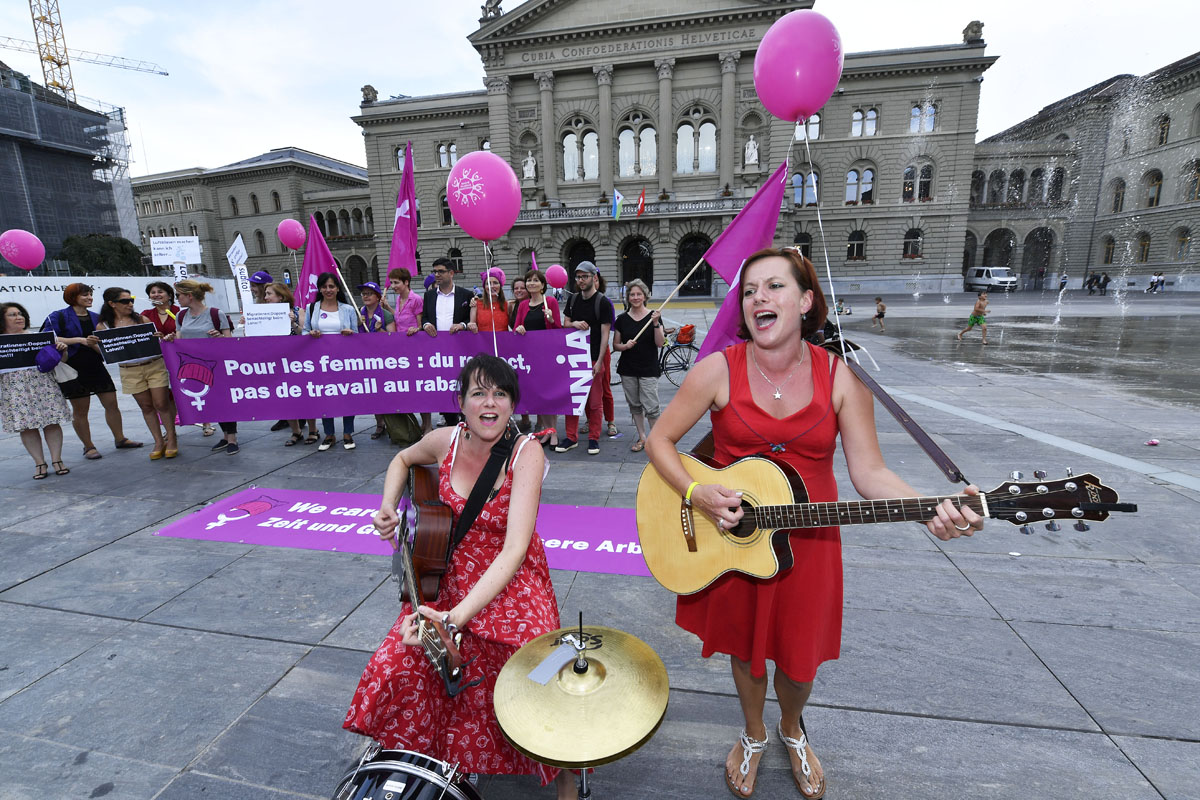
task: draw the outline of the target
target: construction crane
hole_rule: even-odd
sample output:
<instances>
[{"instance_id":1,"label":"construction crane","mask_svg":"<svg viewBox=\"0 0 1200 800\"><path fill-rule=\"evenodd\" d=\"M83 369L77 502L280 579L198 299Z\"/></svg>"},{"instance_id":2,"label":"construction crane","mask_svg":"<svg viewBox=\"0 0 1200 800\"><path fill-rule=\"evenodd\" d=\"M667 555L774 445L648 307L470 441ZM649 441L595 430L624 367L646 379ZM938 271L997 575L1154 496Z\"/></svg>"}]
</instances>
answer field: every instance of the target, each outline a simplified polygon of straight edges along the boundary
<instances>
[{"instance_id":1,"label":"construction crane","mask_svg":"<svg viewBox=\"0 0 1200 800\"><path fill-rule=\"evenodd\" d=\"M0 48L37 54L41 62L45 86L72 103L77 101L70 65L71 58L78 61L161 75L169 75L162 67L152 62L128 59L89 51L67 50L58 4L58 0L29 0L36 42L32 42L8 37L0 37Z\"/></svg>"}]
</instances>

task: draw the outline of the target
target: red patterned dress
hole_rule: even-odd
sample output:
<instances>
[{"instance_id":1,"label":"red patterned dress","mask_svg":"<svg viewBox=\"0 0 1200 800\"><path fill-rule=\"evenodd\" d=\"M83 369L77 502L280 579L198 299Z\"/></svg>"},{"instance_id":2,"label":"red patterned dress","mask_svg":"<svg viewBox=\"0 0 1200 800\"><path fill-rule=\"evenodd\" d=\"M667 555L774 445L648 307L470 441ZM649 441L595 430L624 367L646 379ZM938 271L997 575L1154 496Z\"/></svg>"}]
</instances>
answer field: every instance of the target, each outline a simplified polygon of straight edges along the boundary
<instances>
[{"instance_id":1,"label":"red patterned dress","mask_svg":"<svg viewBox=\"0 0 1200 800\"><path fill-rule=\"evenodd\" d=\"M502 667L523 644L561 626L542 541L534 531L523 562L506 587L466 625L461 650L464 662L476 658L467 669L467 681L483 676L483 682L451 698L419 648L402 644L401 619L412 611L406 602L399 618L364 670L344 723L344 728L376 739L389 749L408 749L460 766L464 772L488 774L534 774L546 786L560 771L534 761L516 751L503 736L496 721L493 706L494 683ZM454 551L450 566L442 580L438 608L449 609L462 600L500 553L505 541L513 477L511 465L497 495L485 504L474 524ZM439 499L452 508L456 517L461 514L467 500L453 491L450 478L459 435L464 427L460 424L439 470ZM515 464L528 437L519 444L511 463Z\"/></svg>"},{"instance_id":2,"label":"red patterned dress","mask_svg":"<svg viewBox=\"0 0 1200 800\"><path fill-rule=\"evenodd\" d=\"M793 531L789 537L795 565L766 580L735 572L726 573L701 592L678 596L676 624L700 637L703 643L702 655L706 658L719 651L750 663L753 676L765 675L765 660L772 660L795 682L813 681L819 663L839 657L842 616L842 572L840 530L837 526ZM762 455L791 464L803 478L811 502L837 501L837 487L831 467L839 428L830 396L838 358L829 359L825 350L807 343L814 393L809 405L779 420L755 403L748 380L746 342L724 349L729 372L730 398L727 405L711 414L716 461L725 465L747 456ZM783 452L772 452L772 444L783 445Z\"/></svg>"}]
</instances>

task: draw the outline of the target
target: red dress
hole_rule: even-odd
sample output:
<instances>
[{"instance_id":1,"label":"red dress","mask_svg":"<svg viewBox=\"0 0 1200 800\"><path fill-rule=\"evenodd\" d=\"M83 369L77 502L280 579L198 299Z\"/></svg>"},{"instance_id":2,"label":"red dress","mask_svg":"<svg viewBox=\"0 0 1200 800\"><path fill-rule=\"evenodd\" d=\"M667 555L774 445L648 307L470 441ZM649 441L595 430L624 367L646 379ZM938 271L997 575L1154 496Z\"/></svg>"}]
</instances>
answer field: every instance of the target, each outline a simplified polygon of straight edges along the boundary
<instances>
[{"instance_id":1,"label":"red dress","mask_svg":"<svg viewBox=\"0 0 1200 800\"><path fill-rule=\"evenodd\" d=\"M344 728L376 739L389 749L408 749L460 766L464 772L491 774L535 774L545 786L560 770L540 764L517 752L503 736L496 721L493 705L494 684L502 667L521 646L540 635L559 628L559 616L542 541L534 531L523 562L504 590L467 623L461 649L464 662L476 658L467 669L467 681L483 675L483 682L450 698L420 648L403 645L399 618L364 670L344 723ZM501 551L505 541L513 476L511 466L497 495L484 506L477 519L455 550L441 585L438 608L449 609L462 600ZM456 517L462 513L466 499L453 491L450 479L461 424L439 469L439 499L452 508ZM404 603L400 618L412 612L410 604ZM527 439L518 447L514 465Z\"/></svg>"},{"instance_id":2,"label":"red dress","mask_svg":"<svg viewBox=\"0 0 1200 800\"><path fill-rule=\"evenodd\" d=\"M676 624L702 638L704 658L718 651L750 663L753 676L766 675L765 660L773 660L794 682L812 681L821 662L839 657L842 613L842 571L839 527L794 530L789 537L795 565L766 580L734 572L724 574L701 592L678 596ZM831 462L839 429L830 397L837 359L829 367L825 350L808 343L814 394L808 406L783 419L776 419L755 404L748 381L746 342L728 347L724 351L730 375L730 400L725 407L711 414L716 460L723 465L750 455L765 455L792 465L803 478L811 502L838 500ZM771 444L783 444L783 452L772 453Z\"/></svg>"}]
</instances>

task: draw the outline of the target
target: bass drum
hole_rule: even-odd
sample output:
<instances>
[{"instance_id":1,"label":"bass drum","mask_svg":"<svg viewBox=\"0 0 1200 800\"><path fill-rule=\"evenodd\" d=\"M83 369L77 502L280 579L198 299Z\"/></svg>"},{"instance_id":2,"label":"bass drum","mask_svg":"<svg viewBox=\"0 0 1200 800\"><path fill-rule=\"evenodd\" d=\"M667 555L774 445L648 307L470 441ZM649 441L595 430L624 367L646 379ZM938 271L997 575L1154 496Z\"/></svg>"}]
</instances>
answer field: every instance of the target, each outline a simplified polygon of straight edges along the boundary
<instances>
[{"instance_id":1,"label":"bass drum","mask_svg":"<svg viewBox=\"0 0 1200 800\"><path fill-rule=\"evenodd\" d=\"M363 756L358 766L348 772L339 784L333 796L333 800L475 800L484 800L468 781L466 775L458 772L452 765L414 752L403 750L384 750L373 744Z\"/></svg>"}]
</instances>

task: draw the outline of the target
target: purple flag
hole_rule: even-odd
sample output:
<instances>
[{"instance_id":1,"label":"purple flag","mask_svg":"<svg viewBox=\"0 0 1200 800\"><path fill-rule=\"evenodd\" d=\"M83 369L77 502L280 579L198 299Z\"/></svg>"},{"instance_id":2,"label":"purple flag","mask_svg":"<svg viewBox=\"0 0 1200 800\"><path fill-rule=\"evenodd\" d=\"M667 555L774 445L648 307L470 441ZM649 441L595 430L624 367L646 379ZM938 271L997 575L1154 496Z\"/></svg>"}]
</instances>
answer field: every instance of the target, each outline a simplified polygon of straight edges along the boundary
<instances>
[{"instance_id":1,"label":"purple flag","mask_svg":"<svg viewBox=\"0 0 1200 800\"><path fill-rule=\"evenodd\" d=\"M304 308L318 297L317 280L320 273L335 271L336 263L314 218L311 214L301 272L293 294L296 308Z\"/></svg>"},{"instance_id":2,"label":"purple flag","mask_svg":"<svg viewBox=\"0 0 1200 800\"><path fill-rule=\"evenodd\" d=\"M412 275L417 275L416 259L418 230L417 226L414 170L411 140L407 145L402 178L397 197L394 225L387 267L389 273L396 268L407 268Z\"/></svg>"},{"instance_id":3,"label":"purple flag","mask_svg":"<svg viewBox=\"0 0 1200 800\"><path fill-rule=\"evenodd\" d=\"M761 187L705 254L705 260L731 287L705 337L697 360L738 341L737 332L741 318L741 302L736 289L742 262L758 250L770 247L773 242L786 185L788 165L786 159Z\"/></svg>"}]
</instances>

